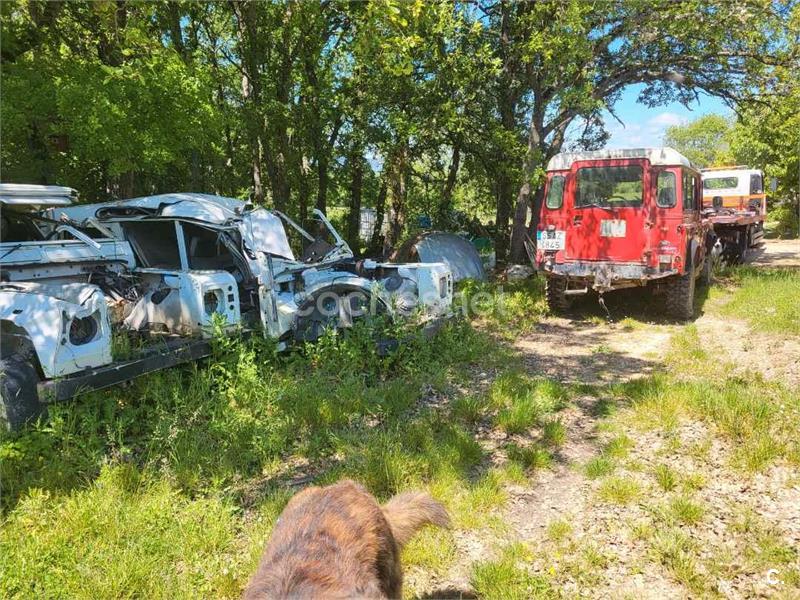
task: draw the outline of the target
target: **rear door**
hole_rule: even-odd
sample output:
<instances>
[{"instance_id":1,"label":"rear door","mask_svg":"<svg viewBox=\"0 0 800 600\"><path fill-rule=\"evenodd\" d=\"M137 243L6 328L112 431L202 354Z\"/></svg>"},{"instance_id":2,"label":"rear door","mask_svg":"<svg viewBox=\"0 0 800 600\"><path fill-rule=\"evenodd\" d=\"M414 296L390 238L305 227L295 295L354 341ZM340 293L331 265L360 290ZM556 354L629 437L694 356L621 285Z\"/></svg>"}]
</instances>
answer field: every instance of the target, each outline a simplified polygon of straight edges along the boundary
<instances>
[{"instance_id":1,"label":"rear door","mask_svg":"<svg viewBox=\"0 0 800 600\"><path fill-rule=\"evenodd\" d=\"M567 225L565 257L570 260L599 261L640 262L646 259L645 253L650 245L649 223L650 185L649 162L645 159L615 159L577 162L572 166L567 182L567 190L565 202L568 206L569 221Z\"/></svg>"}]
</instances>

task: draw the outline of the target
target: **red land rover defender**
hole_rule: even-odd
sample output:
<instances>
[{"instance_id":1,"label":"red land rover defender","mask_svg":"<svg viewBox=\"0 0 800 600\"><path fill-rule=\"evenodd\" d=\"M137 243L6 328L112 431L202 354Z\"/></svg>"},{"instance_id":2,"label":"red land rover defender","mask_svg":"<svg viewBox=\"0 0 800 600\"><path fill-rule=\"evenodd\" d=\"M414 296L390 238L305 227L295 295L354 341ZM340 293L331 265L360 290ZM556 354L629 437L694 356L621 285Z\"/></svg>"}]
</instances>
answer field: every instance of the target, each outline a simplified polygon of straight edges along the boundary
<instances>
[{"instance_id":1,"label":"red land rover defender","mask_svg":"<svg viewBox=\"0 0 800 600\"><path fill-rule=\"evenodd\" d=\"M610 290L649 285L664 296L666 313L680 319L690 319L693 314L695 279L701 276L707 284L711 279L711 261L705 258L712 243L708 223L703 220L701 174L687 158L671 148L640 148L557 154L548 163L545 195L536 235L534 266L545 273L547 302L552 311L566 310L573 295L588 293L590 287L601 294Z\"/></svg>"}]
</instances>

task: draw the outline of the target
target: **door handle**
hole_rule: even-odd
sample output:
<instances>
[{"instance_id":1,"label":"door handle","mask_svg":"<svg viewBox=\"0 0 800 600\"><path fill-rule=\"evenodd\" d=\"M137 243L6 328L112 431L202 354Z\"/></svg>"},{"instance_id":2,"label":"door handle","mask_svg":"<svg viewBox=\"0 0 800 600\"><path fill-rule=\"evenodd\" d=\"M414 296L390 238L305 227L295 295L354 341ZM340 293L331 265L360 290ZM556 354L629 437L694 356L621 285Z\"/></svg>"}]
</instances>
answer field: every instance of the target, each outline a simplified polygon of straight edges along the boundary
<instances>
[{"instance_id":1,"label":"door handle","mask_svg":"<svg viewBox=\"0 0 800 600\"><path fill-rule=\"evenodd\" d=\"M582 217L580 216L575 216L573 219L573 225L580 225L582 221Z\"/></svg>"}]
</instances>

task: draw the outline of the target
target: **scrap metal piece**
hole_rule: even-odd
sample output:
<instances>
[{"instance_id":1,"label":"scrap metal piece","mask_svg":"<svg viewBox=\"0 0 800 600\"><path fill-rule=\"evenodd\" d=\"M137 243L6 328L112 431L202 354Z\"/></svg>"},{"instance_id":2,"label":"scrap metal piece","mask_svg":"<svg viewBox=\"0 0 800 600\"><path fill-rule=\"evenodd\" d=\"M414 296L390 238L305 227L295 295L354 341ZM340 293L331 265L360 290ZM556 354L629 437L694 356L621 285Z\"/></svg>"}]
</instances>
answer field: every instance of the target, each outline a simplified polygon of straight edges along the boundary
<instances>
[{"instance_id":1,"label":"scrap metal piece","mask_svg":"<svg viewBox=\"0 0 800 600\"><path fill-rule=\"evenodd\" d=\"M475 246L468 240L456 234L441 232L426 232L406 241L391 257L392 262L412 262L417 261L425 263L442 262L447 264L451 269L454 281L459 281L465 279L486 280L486 276L481 258Z\"/></svg>"}]
</instances>

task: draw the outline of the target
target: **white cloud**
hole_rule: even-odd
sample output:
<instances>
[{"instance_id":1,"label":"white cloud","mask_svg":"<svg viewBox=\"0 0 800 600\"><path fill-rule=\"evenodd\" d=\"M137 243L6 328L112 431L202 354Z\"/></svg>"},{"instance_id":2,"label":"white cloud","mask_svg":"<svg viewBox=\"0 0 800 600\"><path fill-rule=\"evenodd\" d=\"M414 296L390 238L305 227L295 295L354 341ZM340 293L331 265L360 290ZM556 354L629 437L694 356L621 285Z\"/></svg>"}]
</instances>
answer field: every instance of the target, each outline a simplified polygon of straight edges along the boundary
<instances>
[{"instance_id":1,"label":"white cloud","mask_svg":"<svg viewBox=\"0 0 800 600\"><path fill-rule=\"evenodd\" d=\"M647 122L647 125L654 129L665 129L666 127L684 124L689 120L673 112L664 112L650 118Z\"/></svg>"},{"instance_id":2,"label":"white cloud","mask_svg":"<svg viewBox=\"0 0 800 600\"><path fill-rule=\"evenodd\" d=\"M663 138L668 127L687 123L689 119L676 113L670 112L662 112L648 119L642 123L633 122L623 125L616 123L608 128L611 135L607 147L614 148L649 147L663 145ZM621 116L624 122L625 116Z\"/></svg>"}]
</instances>

